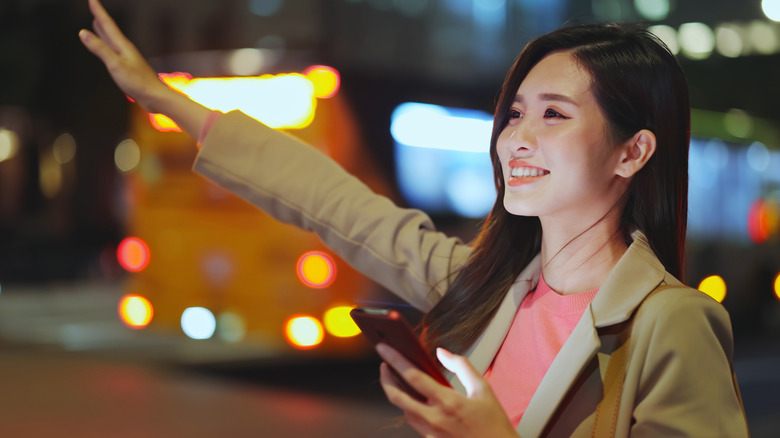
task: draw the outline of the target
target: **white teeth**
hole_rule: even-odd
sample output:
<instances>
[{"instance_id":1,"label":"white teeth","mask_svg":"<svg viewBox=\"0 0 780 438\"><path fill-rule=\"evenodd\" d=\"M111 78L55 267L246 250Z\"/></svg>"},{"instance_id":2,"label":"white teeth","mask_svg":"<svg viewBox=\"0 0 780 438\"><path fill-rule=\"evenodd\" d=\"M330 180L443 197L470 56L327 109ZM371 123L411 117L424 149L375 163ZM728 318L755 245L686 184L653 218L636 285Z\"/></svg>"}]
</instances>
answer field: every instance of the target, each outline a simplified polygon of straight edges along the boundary
<instances>
[{"instance_id":1,"label":"white teeth","mask_svg":"<svg viewBox=\"0 0 780 438\"><path fill-rule=\"evenodd\" d=\"M520 167L516 168L511 168L511 176L516 177L532 177L541 176L548 173L540 169L527 167Z\"/></svg>"}]
</instances>

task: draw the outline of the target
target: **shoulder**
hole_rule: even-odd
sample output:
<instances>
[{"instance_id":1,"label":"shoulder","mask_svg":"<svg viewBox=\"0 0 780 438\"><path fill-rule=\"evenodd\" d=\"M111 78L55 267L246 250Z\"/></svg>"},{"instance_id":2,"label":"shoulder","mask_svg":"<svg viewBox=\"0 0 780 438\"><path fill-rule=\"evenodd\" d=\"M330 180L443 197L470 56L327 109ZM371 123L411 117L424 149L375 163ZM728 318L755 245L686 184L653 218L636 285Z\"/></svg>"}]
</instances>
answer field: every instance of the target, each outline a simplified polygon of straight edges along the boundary
<instances>
[{"instance_id":1,"label":"shoulder","mask_svg":"<svg viewBox=\"0 0 780 438\"><path fill-rule=\"evenodd\" d=\"M640 306L637 315L644 318L651 317L659 318L663 320L679 318L685 315L698 314L705 314L715 318L724 317L729 318L725 308L718 302L708 295L698 290L685 285L667 275L666 279L650 293Z\"/></svg>"},{"instance_id":2,"label":"shoulder","mask_svg":"<svg viewBox=\"0 0 780 438\"><path fill-rule=\"evenodd\" d=\"M683 345L699 341L703 338L710 338L715 345L720 344L725 350L731 350L732 332L729 314L721 304L706 294L683 284L667 274L667 279L652 292L648 296L640 306L635 316L633 334L643 337L657 337L655 345Z\"/></svg>"}]
</instances>

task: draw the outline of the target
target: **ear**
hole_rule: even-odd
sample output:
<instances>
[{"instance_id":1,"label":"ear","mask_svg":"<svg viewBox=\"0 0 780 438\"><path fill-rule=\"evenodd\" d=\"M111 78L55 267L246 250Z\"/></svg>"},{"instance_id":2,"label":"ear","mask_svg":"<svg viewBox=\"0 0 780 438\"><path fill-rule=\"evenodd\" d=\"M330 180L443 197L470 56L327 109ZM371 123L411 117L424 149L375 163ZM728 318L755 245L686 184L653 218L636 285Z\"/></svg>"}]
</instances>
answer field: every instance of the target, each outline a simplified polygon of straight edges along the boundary
<instances>
[{"instance_id":1,"label":"ear","mask_svg":"<svg viewBox=\"0 0 780 438\"><path fill-rule=\"evenodd\" d=\"M656 148L656 137L650 130L644 129L634 134L632 137L621 146L622 150L619 161L615 171L616 175L626 178L630 178L642 169L655 152Z\"/></svg>"}]
</instances>

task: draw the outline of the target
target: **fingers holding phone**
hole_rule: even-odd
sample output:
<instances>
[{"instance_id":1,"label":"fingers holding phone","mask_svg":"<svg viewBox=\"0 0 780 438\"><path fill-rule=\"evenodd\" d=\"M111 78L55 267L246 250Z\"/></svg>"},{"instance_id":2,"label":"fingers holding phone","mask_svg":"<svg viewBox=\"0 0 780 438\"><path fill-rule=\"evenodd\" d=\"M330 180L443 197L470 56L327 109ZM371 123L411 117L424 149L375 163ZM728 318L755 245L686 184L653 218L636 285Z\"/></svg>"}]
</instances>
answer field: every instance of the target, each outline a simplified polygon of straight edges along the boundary
<instances>
[{"instance_id":1,"label":"fingers holding phone","mask_svg":"<svg viewBox=\"0 0 780 438\"><path fill-rule=\"evenodd\" d=\"M386 394L391 402L401 407L398 403L406 405L405 398L393 392L396 390L401 391L404 395L422 403L426 403L430 397L434 396L437 387L445 387L413 363L397 350L383 342L376 345L376 351L384 361L380 368L380 381Z\"/></svg>"}]
</instances>

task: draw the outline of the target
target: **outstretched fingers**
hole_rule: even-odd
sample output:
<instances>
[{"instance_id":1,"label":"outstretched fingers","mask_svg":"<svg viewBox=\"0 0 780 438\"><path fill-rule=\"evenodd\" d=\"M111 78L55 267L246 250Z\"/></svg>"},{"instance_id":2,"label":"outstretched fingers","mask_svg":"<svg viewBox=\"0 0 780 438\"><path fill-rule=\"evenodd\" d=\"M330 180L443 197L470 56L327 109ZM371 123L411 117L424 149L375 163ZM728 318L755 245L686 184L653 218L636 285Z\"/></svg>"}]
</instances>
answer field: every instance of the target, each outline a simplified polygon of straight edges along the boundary
<instances>
[{"instance_id":1,"label":"outstretched fingers","mask_svg":"<svg viewBox=\"0 0 780 438\"><path fill-rule=\"evenodd\" d=\"M128 52L134 52L136 47L129 41L121 31L113 19L98 0L89 0L89 8L94 17L93 24L93 28L98 36L116 53L120 54Z\"/></svg>"},{"instance_id":2,"label":"outstretched fingers","mask_svg":"<svg viewBox=\"0 0 780 438\"><path fill-rule=\"evenodd\" d=\"M79 37L84 45L88 50L99 58L102 62L108 66L115 62L119 55L110 47L101 38L90 31L83 28L79 33Z\"/></svg>"}]
</instances>

